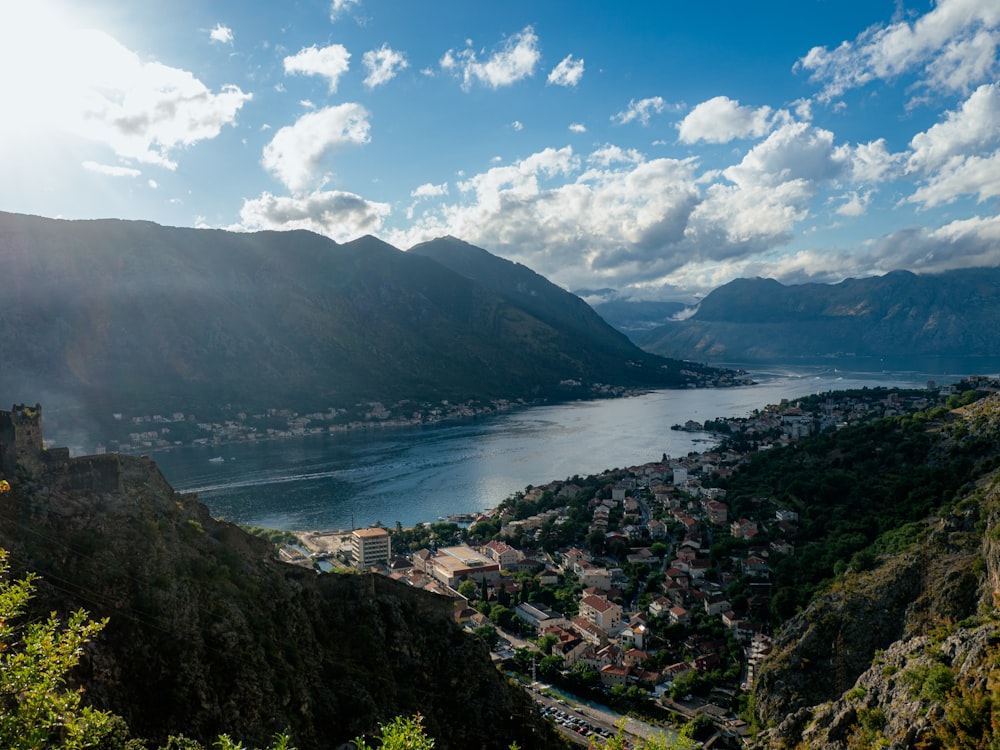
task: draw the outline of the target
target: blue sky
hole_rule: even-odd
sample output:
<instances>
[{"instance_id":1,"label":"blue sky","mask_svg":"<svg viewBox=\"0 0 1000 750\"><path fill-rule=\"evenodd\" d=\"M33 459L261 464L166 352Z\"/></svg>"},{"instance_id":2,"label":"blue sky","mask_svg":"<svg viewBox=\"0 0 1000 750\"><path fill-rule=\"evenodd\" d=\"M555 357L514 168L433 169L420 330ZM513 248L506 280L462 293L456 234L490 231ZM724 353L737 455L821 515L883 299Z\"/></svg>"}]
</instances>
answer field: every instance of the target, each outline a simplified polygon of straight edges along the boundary
<instances>
[{"instance_id":1,"label":"blue sky","mask_svg":"<svg viewBox=\"0 0 1000 750\"><path fill-rule=\"evenodd\" d=\"M524 264L571 290L609 288L639 299L690 299L738 276L767 276L791 283L873 275L900 268L921 272L1000 263L1000 1L820 0L694 3L679 2L340 0L260 1L178 0L169 3L1 1L0 64L5 102L0 127L0 210L76 219L110 217L239 230L307 228L342 242L370 233L402 248L448 233Z\"/></svg>"}]
</instances>

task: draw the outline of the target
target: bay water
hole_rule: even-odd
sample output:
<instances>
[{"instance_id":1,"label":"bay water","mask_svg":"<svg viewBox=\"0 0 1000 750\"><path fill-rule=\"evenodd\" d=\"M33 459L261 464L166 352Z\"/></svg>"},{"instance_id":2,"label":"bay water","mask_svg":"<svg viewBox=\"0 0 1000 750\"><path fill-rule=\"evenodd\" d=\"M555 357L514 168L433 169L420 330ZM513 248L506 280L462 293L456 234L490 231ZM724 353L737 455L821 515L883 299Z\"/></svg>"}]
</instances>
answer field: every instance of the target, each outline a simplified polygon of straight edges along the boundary
<instances>
[{"instance_id":1,"label":"bay water","mask_svg":"<svg viewBox=\"0 0 1000 750\"><path fill-rule=\"evenodd\" d=\"M951 370L922 366L916 369L862 369L858 367L771 367L750 373L757 385L720 389L661 390L626 398L529 407L492 416L416 428L374 429L212 446L180 446L152 456L176 490L196 493L214 515L238 523L281 529L349 529L379 522L388 526L432 522L452 514L476 512L493 507L513 493L530 486L659 460L663 454L674 457L709 449L714 442L708 434L671 430L672 425L723 417L742 417L765 405L816 393L864 387L925 387L929 379L948 384L963 374L981 373L982 363L947 363Z\"/></svg>"}]
</instances>

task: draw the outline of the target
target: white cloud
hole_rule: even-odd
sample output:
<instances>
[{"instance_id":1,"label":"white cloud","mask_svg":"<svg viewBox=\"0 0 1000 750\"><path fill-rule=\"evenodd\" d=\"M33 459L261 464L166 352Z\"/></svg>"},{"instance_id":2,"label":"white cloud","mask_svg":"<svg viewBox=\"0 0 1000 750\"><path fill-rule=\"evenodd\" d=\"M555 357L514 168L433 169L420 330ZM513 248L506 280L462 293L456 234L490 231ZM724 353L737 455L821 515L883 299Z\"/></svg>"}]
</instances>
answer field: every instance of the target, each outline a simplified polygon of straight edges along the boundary
<instances>
[{"instance_id":1,"label":"white cloud","mask_svg":"<svg viewBox=\"0 0 1000 750\"><path fill-rule=\"evenodd\" d=\"M956 157L1000 145L1000 85L995 83L978 87L962 105L960 111L947 113L944 120L936 124L926 131L915 135L910 142L912 153L908 162L909 169L916 171L926 171L940 167Z\"/></svg>"},{"instance_id":2,"label":"white cloud","mask_svg":"<svg viewBox=\"0 0 1000 750\"><path fill-rule=\"evenodd\" d=\"M241 225L234 229L251 230L284 230L303 229L319 233L341 242L350 240L362 235L379 231L382 227L384 219L390 212L390 207L386 204L369 201L355 194L341 191L319 191L293 197L283 197L265 193L259 198L245 201L240 213Z\"/></svg>"},{"instance_id":3,"label":"white cloud","mask_svg":"<svg viewBox=\"0 0 1000 750\"><path fill-rule=\"evenodd\" d=\"M440 67L447 71L460 71L462 78L462 88L468 91L475 81L495 89L504 86L509 86L532 75L541 56L538 46L538 38L532 27L528 26L520 32L507 39L500 49L483 62L480 62L475 51L469 46L458 52L449 49L441 58Z\"/></svg>"},{"instance_id":4,"label":"white cloud","mask_svg":"<svg viewBox=\"0 0 1000 750\"><path fill-rule=\"evenodd\" d=\"M387 44L383 44L379 49L365 52L363 56L363 64L369 72L363 83L370 88L385 84L394 78L402 70L408 67L408 62L402 53L390 48Z\"/></svg>"},{"instance_id":5,"label":"white cloud","mask_svg":"<svg viewBox=\"0 0 1000 750\"><path fill-rule=\"evenodd\" d=\"M882 182L899 175L905 155L890 153L886 145L885 138L863 144L859 144L853 148L846 146L838 148L838 156L849 164L850 176L853 181L859 183L875 183Z\"/></svg>"},{"instance_id":6,"label":"white cloud","mask_svg":"<svg viewBox=\"0 0 1000 750\"><path fill-rule=\"evenodd\" d=\"M701 141L712 143L725 143L738 138L761 137L767 134L779 118L787 119L787 114L775 113L769 105L756 108L748 106L740 106L739 102L724 96L718 96L697 105L677 126L681 142L692 144Z\"/></svg>"},{"instance_id":7,"label":"white cloud","mask_svg":"<svg viewBox=\"0 0 1000 750\"><path fill-rule=\"evenodd\" d=\"M581 123L571 123L568 128L571 132L578 133L587 133L587 127Z\"/></svg>"},{"instance_id":8,"label":"white cloud","mask_svg":"<svg viewBox=\"0 0 1000 750\"><path fill-rule=\"evenodd\" d=\"M637 285L725 283L743 268L774 262L774 251L788 243L810 216L818 199L830 190L839 190L840 198L826 200L832 214L839 205L841 216L857 215L871 202L874 192L865 186L846 196L840 182L865 169L874 175L888 168L876 164L891 160L882 142L855 148L835 146L832 132L804 123L789 122L781 125L726 169L700 170L698 159L649 159L638 151L608 143L581 158L569 147L541 151L528 158L495 167L459 183L463 200L430 204L414 218L409 230L395 232L391 240L401 248L442 234L453 234L523 263L568 288Z\"/></svg>"},{"instance_id":9,"label":"white cloud","mask_svg":"<svg viewBox=\"0 0 1000 750\"><path fill-rule=\"evenodd\" d=\"M871 200L872 195L871 191L864 192L852 191L851 193L843 197L843 203L836 208L836 213L841 216L852 217L862 216L866 213Z\"/></svg>"},{"instance_id":10,"label":"white cloud","mask_svg":"<svg viewBox=\"0 0 1000 750\"><path fill-rule=\"evenodd\" d=\"M1000 216L974 217L954 221L937 228L913 227L896 231L879 243L872 252L869 262L885 270L904 268L919 272L936 272L954 268L968 268L994 266L1000 265Z\"/></svg>"},{"instance_id":11,"label":"white cloud","mask_svg":"<svg viewBox=\"0 0 1000 750\"><path fill-rule=\"evenodd\" d=\"M646 159L641 153L634 149L625 150L618 146L609 144L591 153L587 158L588 163L597 164L603 167L607 167L616 163L637 164L642 162Z\"/></svg>"},{"instance_id":12,"label":"white cloud","mask_svg":"<svg viewBox=\"0 0 1000 750\"><path fill-rule=\"evenodd\" d=\"M777 129L764 141L751 149L739 164L723 170L725 177L741 187L767 187L795 180L803 180L811 184L838 177L850 165L842 151L834 148L833 135L830 131L812 126L807 123L790 123Z\"/></svg>"},{"instance_id":13,"label":"white cloud","mask_svg":"<svg viewBox=\"0 0 1000 750\"><path fill-rule=\"evenodd\" d=\"M159 185L157 181L153 179L149 179L147 182L148 187L151 189L158 189Z\"/></svg>"},{"instance_id":14,"label":"white cloud","mask_svg":"<svg viewBox=\"0 0 1000 750\"><path fill-rule=\"evenodd\" d=\"M872 26L852 41L845 41L835 48L814 47L795 66L812 72L811 80L825 84L821 97L825 99L836 97L849 89L862 86L876 79L891 80L911 71L921 71L920 83L933 89L953 92L966 90L993 77L998 69L996 50L1000 40L1000 3L978 0L940 0L931 10L912 23L902 20L886 26Z\"/></svg>"},{"instance_id":15,"label":"white cloud","mask_svg":"<svg viewBox=\"0 0 1000 750\"><path fill-rule=\"evenodd\" d=\"M324 168L325 161L331 152L344 144L366 144L369 140L368 111L359 104L349 103L326 108L303 115L293 125L282 127L264 148L262 162L263 166L280 180L294 193L300 193L320 186L328 180L328 172Z\"/></svg>"},{"instance_id":16,"label":"white cloud","mask_svg":"<svg viewBox=\"0 0 1000 750\"><path fill-rule=\"evenodd\" d=\"M118 166L107 165L88 160L81 163L85 169L104 175L115 177L137 177L142 174L140 170L133 168Z\"/></svg>"},{"instance_id":17,"label":"white cloud","mask_svg":"<svg viewBox=\"0 0 1000 750\"><path fill-rule=\"evenodd\" d=\"M572 55L567 55L550 73L547 80L547 84L575 87L582 78L584 71L584 60L580 59L574 59Z\"/></svg>"},{"instance_id":18,"label":"white cloud","mask_svg":"<svg viewBox=\"0 0 1000 750\"><path fill-rule=\"evenodd\" d=\"M618 113L610 118L615 122L622 124L626 124L634 121L638 121L643 125L648 125L651 115L655 113L658 114L663 112L667 105L666 101L661 97L658 96L639 100L640 101L631 100L626 110Z\"/></svg>"},{"instance_id":19,"label":"white cloud","mask_svg":"<svg viewBox=\"0 0 1000 750\"><path fill-rule=\"evenodd\" d=\"M359 4L360 0L332 0L330 12L330 18L331 22L335 22L351 9Z\"/></svg>"},{"instance_id":20,"label":"white cloud","mask_svg":"<svg viewBox=\"0 0 1000 750\"><path fill-rule=\"evenodd\" d=\"M448 194L448 182L436 185L431 183L426 183L419 186L411 192L411 197L418 198L428 198L444 196Z\"/></svg>"},{"instance_id":21,"label":"white cloud","mask_svg":"<svg viewBox=\"0 0 1000 750\"><path fill-rule=\"evenodd\" d=\"M1000 196L1000 149L986 156L954 157L945 164L907 199L910 203L917 203L929 208L954 202L962 195L976 195L979 202Z\"/></svg>"},{"instance_id":22,"label":"white cloud","mask_svg":"<svg viewBox=\"0 0 1000 750\"><path fill-rule=\"evenodd\" d=\"M329 91L333 94L337 89L340 78L349 68L350 54L343 45L335 44L320 48L314 46L304 48L294 55L283 58L285 74L294 74L317 75L327 78L329 82Z\"/></svg>"},{"instance_id":23,"label":"white cloud","mask_svg":"<svg viewBox=\"0 0 1000 750\"><path fill-rule=\"evenodd\" d=\"M17 134L70 133L107 146L120 158L175 169L172 151L217 137L224 126L233 124L242 105L253 97L234 86L226 86L214 93L190 72L157 62L146 62L103 31L71 29L48 18L21 19L27 26L8 24L0 17L0 70L19 72L4 79L4 117L0 119L0 142L17 142ZM22 33L26 27L47 29L44 45L33 35ZM20 13L42 12L42 8L29 4L18 9Z\"/></svg>"},{"instance_id":24,"label":"white cloud","mask_svg":"<svg viewBox=\"0 0 1000 750\"><path fill-rule=\"evenodd\" d=\"M511 123L511 127L518 132L522 131L524 129L524 125L520 120L516 120Z\"/></svg>"},{"instance_id":25,"label":"white cloud","mask_svg":"<svg viewBox=\"0 0 1000 750\"><path fill-rule=\"evenodd\" d=\"M214 28L210 30L210 41L228 44L232 44L234 40L234 35L231 28L220 23L218 23Z\"/></svg>"}]
</instances>

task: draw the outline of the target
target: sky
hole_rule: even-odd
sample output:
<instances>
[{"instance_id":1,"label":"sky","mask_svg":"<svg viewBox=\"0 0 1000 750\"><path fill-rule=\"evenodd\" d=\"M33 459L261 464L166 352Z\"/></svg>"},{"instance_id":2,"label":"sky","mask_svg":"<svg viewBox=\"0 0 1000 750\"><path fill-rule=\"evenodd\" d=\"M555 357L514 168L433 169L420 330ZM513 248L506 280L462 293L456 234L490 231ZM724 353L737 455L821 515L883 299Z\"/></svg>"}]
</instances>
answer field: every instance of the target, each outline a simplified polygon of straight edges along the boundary
<instances>
[{"instance_id":1,"label":"sky","mask_svg":"<svg viewBox=\"0 0 1000 750\"><path fill-rule=\"evenodd\" d=\"M71 219L117 218L242 231L310 229L342 243L370 233L402 249L449 234L529 267L570 291L610 289L634 299L692 300L737 277L770 277L786 283L833 282L905 269L920 273L1000 264L1000 0L781 0L700 2L564 0L175 0L165 4L116 0L0 0L0 210Z\"/></svg>"}]
</instances>

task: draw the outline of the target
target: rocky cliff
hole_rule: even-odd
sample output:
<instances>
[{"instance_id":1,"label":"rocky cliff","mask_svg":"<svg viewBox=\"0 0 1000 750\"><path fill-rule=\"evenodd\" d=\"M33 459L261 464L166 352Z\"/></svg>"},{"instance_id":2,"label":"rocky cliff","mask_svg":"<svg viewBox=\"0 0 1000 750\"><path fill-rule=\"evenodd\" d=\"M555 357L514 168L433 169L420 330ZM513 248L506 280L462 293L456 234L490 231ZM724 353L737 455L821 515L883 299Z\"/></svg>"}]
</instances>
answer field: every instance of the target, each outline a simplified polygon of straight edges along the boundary
<instances>
[{"instance_id":1,"label":"rocky cliff","mask_svg":"<svg viewBox=\"0 0 1000 750\"><path fill-rule=\"evenodd\" d=\"M40 575L33 616L85 608L93 618L109 618L109 625L91 645L76 676L90 704L122 715L135 735L161 743L168 735L182 733L209 745L222 732L263 747L275 732L289 730L299 750L334 747L398 715L421 713L439 748L506 748L513 741L526 748L558 746L558 741L534 712L531 700L492 666L486 647L453 624L451 601L377 576L327 575L277 562L271 545L211 516L195 497L176 494L150 459L108 455L98 462L100 478L90 488L81 469L67 483L64 465L49 465L32 471L19 466L11 491L0 497L0 547L9 550L12 574L34 571Z\"/></svg>"},{"instance_id":2,"label":"rocky cliff","mask_svg":"<svg viewBox=\"0 0 1000 750\"><path fill-rule=\"evenodd\" d=\"M942 430L942 444L973 440L984 446L979 458L979 474L958 499L942 498L943 513L928 520L919 540L900 553L882 558L874 569L848 573L800 614L786 623L775 641L775 649L762 668L755 691L755 712L762 729L755 741L760 748L929 748L995 747L1000 738L1000 617L996 607L1000 586L1000 475L994 471L1000 420L1000 400L995 396L963 409L959 419Z\"/></svg>"}]
</instances>

